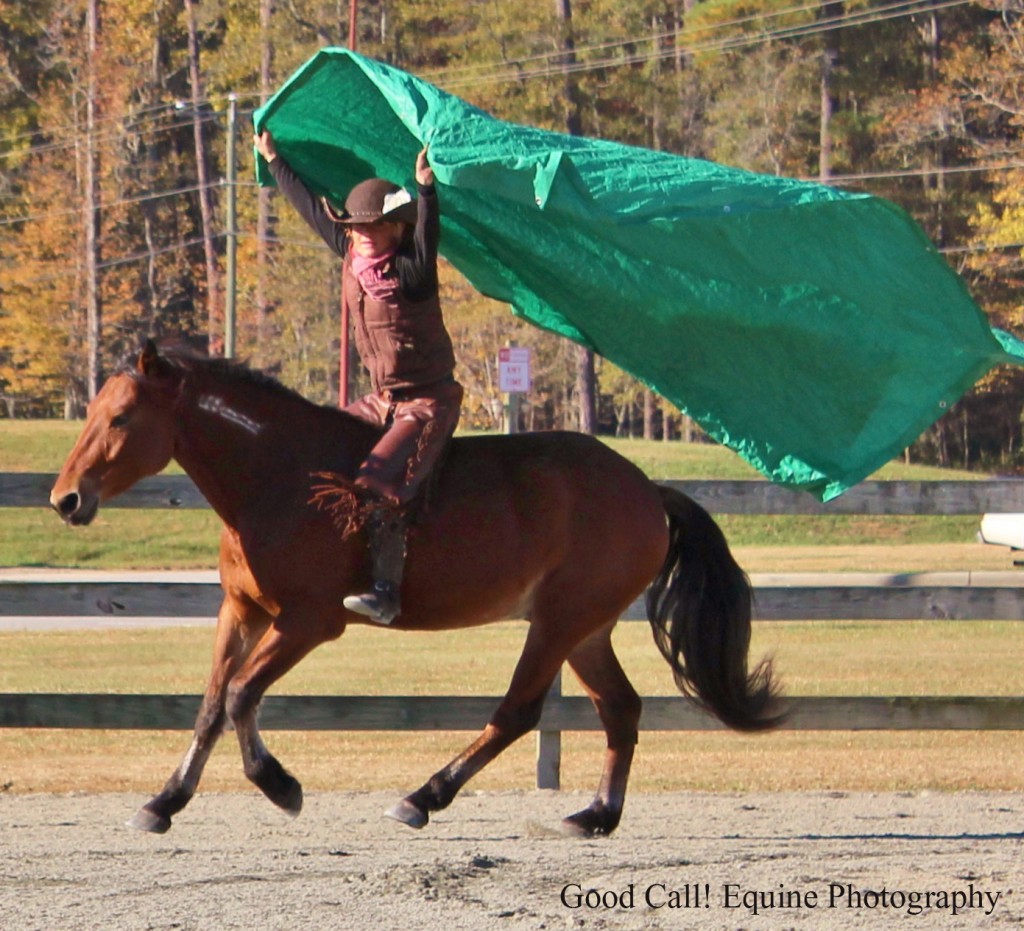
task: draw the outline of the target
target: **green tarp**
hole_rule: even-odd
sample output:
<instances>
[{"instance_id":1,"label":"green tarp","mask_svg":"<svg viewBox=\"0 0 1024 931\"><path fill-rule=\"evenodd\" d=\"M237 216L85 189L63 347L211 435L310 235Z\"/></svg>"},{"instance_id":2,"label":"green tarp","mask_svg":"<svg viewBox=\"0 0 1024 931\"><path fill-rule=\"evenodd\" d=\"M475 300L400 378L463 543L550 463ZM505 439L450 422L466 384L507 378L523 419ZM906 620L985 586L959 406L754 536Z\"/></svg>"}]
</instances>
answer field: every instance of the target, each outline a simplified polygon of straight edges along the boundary
<instances>
[{"instance_id":1,"label":"green tarp","mask_svg":"<svg viewBox=\"0 0 1024 931\"><path fill-rule=\"evenodd\" d=\"M732 448L776 483L807 490L824 500L836 496L899 453L993 366L1006 362L1024 364L1024 344L990 326L964 286L912 219L887 200L817 184L745 172L700 160L505 123L409 74L343 49L324 49L307 62L254 117L256 129L271 129L280 152L315 191L343 197L356 182L375 174L411 188L416 153L428 141L442 208L442 253L479 291L511 305L517 315L587 346L636 376L694 418L713 438ZM264 163L257 164L259 182L272 183Z\"/></svg>"}]
</instances>

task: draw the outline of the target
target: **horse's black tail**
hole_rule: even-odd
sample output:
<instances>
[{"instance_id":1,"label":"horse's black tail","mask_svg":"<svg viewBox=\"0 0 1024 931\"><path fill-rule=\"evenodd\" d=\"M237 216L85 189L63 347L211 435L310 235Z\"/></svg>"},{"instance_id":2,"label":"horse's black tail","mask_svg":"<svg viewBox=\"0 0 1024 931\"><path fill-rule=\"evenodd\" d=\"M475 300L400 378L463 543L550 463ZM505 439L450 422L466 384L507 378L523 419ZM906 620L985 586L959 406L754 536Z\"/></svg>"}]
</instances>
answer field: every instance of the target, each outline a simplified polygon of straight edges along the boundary
<instances>
[{"instance_id":1,"label":"horse's black tail","mask_svg":"<svg viewBox=\"0 0 1024 931\"><path fill-rule=\"evenodd\" d=\"M682 692L732 728L746 731L767 730L782 721L770 658L762 660L752 672L748 672L747 661L751 630L752 593L748 577L735 561L720 528L704 509L684 494L666 486L659 486L669 521L670 545L663 567L646 592L646 608L657 646L672 668L675 681Z\"/></svg>"}]
</instances>

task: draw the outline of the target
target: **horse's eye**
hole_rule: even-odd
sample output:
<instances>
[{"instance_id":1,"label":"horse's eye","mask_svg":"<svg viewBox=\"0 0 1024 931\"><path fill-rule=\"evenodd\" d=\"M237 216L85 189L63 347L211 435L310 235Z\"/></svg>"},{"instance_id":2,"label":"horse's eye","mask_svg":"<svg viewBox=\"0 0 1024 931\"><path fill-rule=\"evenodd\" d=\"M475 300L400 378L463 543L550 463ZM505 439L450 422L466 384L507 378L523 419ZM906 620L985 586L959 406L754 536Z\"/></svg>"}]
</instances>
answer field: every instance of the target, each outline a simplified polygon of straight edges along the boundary
<instances>
[{"instance_id":1,"label":"horse's eye","mask_svg":"<svg viewBox=\"0 0 1024 931\"><path fill-rule=\"evenodd\" d=\"M128 413L122 413L113 417L110 422L110 426L113 428L120 428L126 426L130 418Z\"/></svg>"}]
</instances>

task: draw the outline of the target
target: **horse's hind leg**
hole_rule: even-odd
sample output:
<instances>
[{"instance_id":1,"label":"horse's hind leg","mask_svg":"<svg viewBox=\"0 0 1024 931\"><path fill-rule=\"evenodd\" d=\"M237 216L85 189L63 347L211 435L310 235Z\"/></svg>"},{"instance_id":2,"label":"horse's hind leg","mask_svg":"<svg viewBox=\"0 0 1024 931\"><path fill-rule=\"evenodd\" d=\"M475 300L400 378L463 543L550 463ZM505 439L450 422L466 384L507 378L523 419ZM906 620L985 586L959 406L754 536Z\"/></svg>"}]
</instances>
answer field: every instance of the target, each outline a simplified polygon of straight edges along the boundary
<instances>
[{"instance_id":1,"label":"horse's hind leg","mask_svg":"<svg viewBox=\"0 0 1024 931\"><path fill-rule=\"evenodd\" d=\"M630 769L638 736L638 727L641 711L641 699L628 680L618 661L611 643L612 624L575 647L568 657L567 661L595 705L607 736L607 748L604 767L597 793L589 806L563 820L563 828L569 833L581 836L609 835L617 826L621 816Z\"/></svg>"},{"instance_id":2,"label":"horse's hind leg","mask_svg":"<svg viewBox=\"0 0 1024 931\"><path fill-rule=\"evenodd\" d=\"M429 822L429 813L446 808L466 782L516 740L534 728L539 720L548 690L570 647L545 637L535 623L531 627L507 694L479 737L457 757L430 778L427 783L387 811L386 815L411 827L422 828Z\"/></svg>"},{"instance_id":3,"label":"horse's hind leg","mask_svg":"<svg viewBox=\"0 0 1024 931\"><path fill-rule=\"evenodd\" d=\"M228 683L244 662L252 646L270 623L270 617L254 604L225 597L219 612L212 670L196 721L192 742L181 763L172 775L161 792L138 811L128 823L130 827L156 833L164 833L170 828L172 816L183 809L194 795L204 768L215 745L223 731L226 717L225 706Z\"/></svg>"}]
</instances>

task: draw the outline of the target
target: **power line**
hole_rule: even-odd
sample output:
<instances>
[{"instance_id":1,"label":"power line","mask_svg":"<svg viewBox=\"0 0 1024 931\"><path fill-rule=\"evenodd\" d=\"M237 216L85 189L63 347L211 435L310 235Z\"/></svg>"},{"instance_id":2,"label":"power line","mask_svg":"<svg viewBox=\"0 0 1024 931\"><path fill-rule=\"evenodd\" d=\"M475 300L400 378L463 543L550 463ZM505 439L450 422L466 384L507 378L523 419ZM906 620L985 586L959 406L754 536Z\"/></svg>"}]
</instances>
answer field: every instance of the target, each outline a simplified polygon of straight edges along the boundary
<instances>
[{"instance_id":1,"label":"power line","mask_svg":"<svg viewBox=\"0 0 1024 931\"><path fill-rule=\"evenodd\" d=\"M992 173L1004 171L1024 170L1024 161L1013 161L1008 163L958 166L940 166L916 169L884 170L852 174L832 175L824 183L831 185L846 185L872 180L895 179L895 180L977 173ZM120 199L103 204L101 209L106 210L194 193L204 190L220 190L228 183L222 178L205 186L191 185L170 190L153 192ZM0 227L77 215L79 211L76 207L63 210L17 216L0 216ZM235 180L235 187L252 189L260 187L255 180ZM814 183L823 183L817 176L796 179Z\"/></svg>"},{"instance_id":2,"label":"power line","mask_svg":"<svg viewBox=\"0 0 1024 931\"><path fill-rule=\"evenodd\" d=\"M138 262L149 260L154 257L178 252L204 244L204 237L194 237L194 238L155 249L126 256L117 257L100 262L96 267L100 270L104 270ZM42 284L79 275L78 270L73 268L66 268L16 282L17 286L22 287L29 285ZM226 233L213 234L211 239L216 240L224 238Z\"/></svg>"},{"instance_id":3,"label":"power line","mask_svg":"<svg viewBox=\"0 0 1024 931\"><path fill-rule=\"evenodd\" d=\"M524 64L540 61L548 62L552 59L564 55L564 51L553 51L530 55L515 58L510 62L467 64L423 72L421 76L432 81L439 81L453 74L504 68L512 64L518 67ZM573 48L577 55L581 55L651 42L670 41L678 37L678 31L669 31L587 45L577 45ZM782 10L753 14L700 27L697 31L710 31L727 28L773 17L819 9L820 1Z\"/></svg>"},{"instance_id":4,"label":"power line","mask_svg":"<svg viewBox=\"0 0 1024 931\"><path fill-rule=\"evenodd\" d=\"M171 190L140 195L121 199L107 203L102 203L100 209L104 212L123 206L128 206L208 190L218 189L224 185L222 179L205 185L192 185ZM46 220L78 215L81 210L74 208L62 210L21 216L0 216L0 227L17 225L22 223Z\"/></svg>"},{"instance_id":5,"label":"power line","mask_svg":"<svg viewBox=\"0 0 1024 931\"><path fill-rule=\"evenodd\" d=\"M1024 250L1024 242L1015 242L1011 243L988 243L950 247L946 247L936 250L945 255L964 254L985 254L1007 250L1014 250L1019 249Z\"/></svg>"},{"instance_id":6,"label":"power line","mask_svg":"<svg viewBox=\"0 0 1024 931\"><path fill-rule=\"evenodd\" d=\"M747 25L754 22L764 22L772 19L821 10L821 2L814 2L777 10L765 11L695 27L684 25L683 32L690 36ZM476 71L499 70L513 65L517 68L525 64L540 61L549 62L565 54L559 50L534 55L518 57L509 62L470 64L424 72L423 77L441 80L450 75ZM578 56L607 50L637 46L647 43L672 42L679 38L680 30L670 30L663 32L587 45L576 45L574 50ZM871 8L870 13L877 14L912 6L918 8L928 0L899 0L886 6ZM845 28L848 24L846 16L836 16L826 21L835 24L829 28ZM777 34L769 30L762 30L755 34L760 41L769 41ZM693 49L681 46L671 50L668 54L685 54ZM556 63L555 72L561 74L565 71L560 63ZM622 62L622 59L609 59L614 62Z\"/></svg>"},{"instance_id":7,"label":"power line","mask_svg":"<svg viewBox=\"0 0 1024 931\"><path fill-rule=\"evenodd\" d=\"M75 135L80 131L78 125L71 123L64 123L59 128L49 127L42 127L5 137L10 141L29 140L39 135L54 135L62 133L70 135ZM162 112L176 108L176 101L164 101L131 112L128 116L136 116ZM123 115L102 117L96 121L97 125L109 122L115 122L122 119ZM8 151L0 154L7 155Z\"/></svg>"},{"instance_id":8,"label":"power line","mask_svg":"<svg viewBox=\"0 0 1024 931\"><path fill-rule=\"evenodd\" d=\"M932 0L903 0L893 4L795 26L787 26L773 31L767 30L739 37L728 37L713 44L694 45L682 50L688 52L717 49L737 49L745 45L765 43L777 37L789 37L874 22L897 16L905 16L920 12L946 9L966 4L970 0L947 0L937 3ZM883 171L833 176L828 183L851 183L884 178L907 178L982 171L1000 171L1021 165L1000 166L964 166L904 171ZM819 4L805 4L763 14L756 14L702 27L698 32L708 32L733 26L819 9ZM678 54L678 48L652 54L611 59L594 63L580 63L578 70L621 65ZM201 190L199 185L167 192L158 192L133 198L126 198L104 205L105 209ZM156 115L192 108L191 102L178 100L149 106L138 113ZM0 218L0 227L76 213L69 210L16 217ZM676 33L662 33L636 40L628 40L589 47L595 49L611 48L674 37ZM170 125L143 130L137 128L131 131L136 134L173 131L183 127ZM35 152L56 151L63 147L76 144L76 140L62 145L53 143L33 148ZM566 72L560 66L557 71L553 70L530 72L526 78ZM212 112L202 115L203 122L219 120L222 114ZM121 131L100 136L101 140L124 135ZM26 150L11 150L0 155L24 154ZM475 65L463 70L475 70L493 66ZM497 74L484 80L504 80L503 76ZM537 60L550 60L551 55L537 56ZM203 103L207 104L223 98L207 98ZM518 71L513 76L518 80L524 76ZM452 71L436 72L443 75Z\"/></svg>"},{"instance_id":9,"label":"power line","mask_svg":"<svg viewBox=\"0 0 1024 931\"><path fill-rule=\"evenodd\" d=\"M907 0L890 5L821 19L808 23L782 27L668 48L659 48L652 52L634 53L590 61L580 60L570 64L556 62L532 70L519 68L519 62L504 63L489 75L468 76L461 80L457 77L445 83L446 88L473 87L488 83L529 80L646 63L682 55L695 55L703 52L740 50L751 46L767 44L775 40L801 38L841 29L873 24L926 12L930 13L966 5L973 0ZM615 48L676 37L673 32L645 37L641 40L629 40L595 48ZM773 15L805 11L816 7L793 7ZM554 52L530 60L550 61L559 55ZM765 16L753 16L722 25L760 20ZM577 56L583 55L586 49L577 49Z\"/></svg>"},{"instance_id":10,"label":"power line","mask_svg":"<svg viewBox=\"0 0 1024 931\"><path fill-rule=\"evenodd\" d=\"M202 244L206 241L205 237L199 236L180 243L138 253L128 256L111 259L99 263L97 268L102 270L149 259L153 257L181 251ZM225 238L226 233L217 233L207 238L215 241Z\"/></svg>"},{"instance_id":11,"label":"power line","mask_svg":"<svg viewBox=\"0 0 1024 931\"><path fill-rule=\"evenodd\" d=\"M96 124L136 121L143 117L155 118L194 108L191 99L176 98L172 100L158 102L123 114L101 117ZM814 2L799 6L749 15L701 27L699 32L707 32L817 9L821 3ZM579 54L675 38L676 32L667 32L577 47ZM427 80L442 79L447 75L507 67L507 63L495 63L467 64L452 68L421 72L420 76ZM39 135L74 136L80 132L80 127L69 123L59 127L42 127L7 137L11 141L34 138ZM561 53L551 52L515 59L516 64L538 61L547 61ZM199 102L199 106L210 106L226 101L230 95L204 96ZM260 97L256 91L236 93L236 99ZM0 158L16 154L25 150L13 148L0 153ZM904 0L896 6L904 6L908 2L920 3L924 0ZM219 118L220 114L215 112L212 118Z\"/></svg>"},{"instance_id":12,"label":"power line","mask_svg":"<svg viewBox=\"0 0 1024 931\"><path fill-rule=\"evenodd\" d=\"M188 123L171 124L143 129L135 129L117 128L102 132L94 132L92 138L96 144L127 137L154 136L163 133L178 131L188 131L193 126L193 121L190 117ZM43 143L25 148L11 148L0 153L0 159L20 157L33 157L44 154L58 152L76 147L82 134L80 130L74 130L68 139ZM221 121L221 115L217 113L202 114L199 122L203 124ZM106 122L117 122L114 117Z\"/></svg>"},{"instance_id":13,"label":"power line","mask_svg":"<svg viewBox=\"0 0 1024 931\"><path fill-rule=\"evenodd\" d=\"M106 260L100 263L98 268L104 270L150 260L154 257L180 252L201 245L204 241L203 236L194 238L155 249ZM984 243L938 248L938 252L943 255L982 255L1011 250L1024 250L1024 241L1004 243ZM319 240L294 239L272 235L261 238L265 243L317 251L325 248ZM77 275L78 270L66 268L18 281L17 285L21 287L46 283ZM257 240L256 233L241 231L237 234L241 239ZM218 233L210 238L217 240L225 238L226 233Z\"/></svg>"},{"instance_id":14,"label":"power line","mask_svg":"<svg viewBox=\"0 0 1024 931\"><path fill-rule=\"evenodd\" d=\"M155 121L169 116L188 117L190 127L193 119L189 112L195 110L192 101L175 98L138 109L102 117L95 122L95 126L119 125L121 130L108 132L98 138L108 139L124 135L139 135L169 131L185 127L185 123L168 123L162 126L148 126L143 124L140 117ZM41 126L36 129L5 137L9 141L30 140L39 136L53 137L53 141L25 148L13 147L0 152L0 158L11 157L31 151L64 148L74 145L81 132L81 127L71 122L57 126ZM201 122L219 122L226 114L214 107L231 99L232 93L203 97L197 104L202 109ZM236 100L258 97L256 92L233 93Z\"/></svg>"},{"instance_id":15,"label":"power line","mask_svg":"<svg viewBox=\"0 0 1024 931\"><path fill-rule=\"evenodd\" d=\"M799 26L788 26L773 31L763 30L750 36L730 37L717 42L693 45L681 51L689 53L711 50L734 50L753 44L762 44L777 38L791 38L834 29L875 22L894 17L964 5L970 0L947 0L939 4L931 0L906 0L886 6L821 20ZM578 64L569 71L583 71L654 60L679 54L681 50L673 48L652 53ZM705 27L699 33L816 9L818 4L809 4L758 15L754 14ZM873 179L915 176L913 172L867 172L833 177L829 183L853 183ZM132 115L158 116L189 109L193 104L180 100L148 106ZM531 78L566 73L566 69L560 66L523 74L519 69L510 75L495 74L483 81ZM14 149L0 153L0 157L57 151L78 143L76 139L66 143L52 143L23 150ZM75 210L0 219L0 226L29 222L33 220L73 214ZM109 208L173 195L177 192L161 192L134 198L127 198L104 206ZM170 124L143 129L136 127L129 133L137 135L174 131L183 127ZM989 168L961 167L926 170L919 173L934 175L966 171L1002 170ZM606 43L593 49L613 48L638 42L629 40L618 43ZM202 122L219 121L222 114L212 112L202 115ZM97 138L102 141L125 135L125 130L117 130ZM676 33L665 33L640 40L648 42L674 37ZM203 102L208 105L214 100L223 98L208 98ZM180 189L184 193L202 188ZM468 66L471 71L486 66ZM537 56L543 60L549 60L551 56Z\"/></svg>"},{"instance_id":16,"label":"power line","mask_svg":"<svg viewBox=\"0 0 1024 931\"><path fill-rule=\"evenodd\" d=\"M885 170L873 171L854 174L832 175L823 182L817 176L801 179L818 183L835 184L854 183L869 180L896 179L910 179L926 177L936 177L960 174L983 173L1018 170L1024 169L1024 161L1014 161L1001 164L991 165L939 166L915 169Z\"/></svg>"},{"instance_id":17,"label":"power line","mask_svg":"<svg viewBox=\"0 0 1024 931\"><path fill-rule=\"evenodd\" d=\"M448 87L473 87L488 83L527 80L645 63L684 54L696 54L700 52L736 50L781 39L797 38L929 12L933 12L966 5L973 0L900 0L895 3L816 20L810 23L768 29L646 53L609 57L592 61L579 61L570 66L550 62L560 54L556 51L493 64L472 64L422 73L424 78L439 82L452 75L454 79L447 82ZM697 34L708 33L820 9L820 3L809 3L787 8L759 13L698 27ZM577 55L664 41L675 41L679 33L672 31L577 47ZM129 120L140 115L153 117L192 109L192 101L179 99L149 105L126 116ZM75 135L80 131L76 126L69 125L59 130L41 128L12 138L31 138L36 135ZM205 96L199 106L212 106L228 99L230 95ZM61 143L56 142L29 149L43 151L74 145L72 140ZM168 126L152 129L132 129L131 134L168 131L176 127ZM523 71L522 64L535 61L548 62L545 67ZM0 159L24 153L24 149L13 148L0 153ZM203 117L205 121L220 120L222 113L215 111ZM101 119L100 123L122 121L126 117L119 115ZM258 98L258 92L235 94L236 98ZM493 70L491 74L472 74L481 71ZM122 133L109 133L104 138L114 137Z\"/></svg>"}]
</instances>

